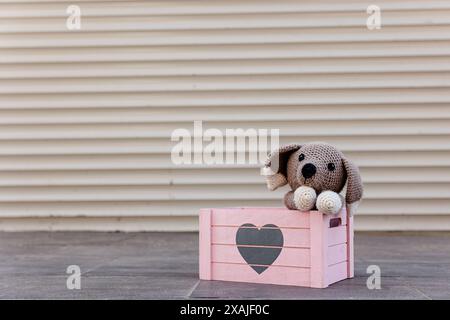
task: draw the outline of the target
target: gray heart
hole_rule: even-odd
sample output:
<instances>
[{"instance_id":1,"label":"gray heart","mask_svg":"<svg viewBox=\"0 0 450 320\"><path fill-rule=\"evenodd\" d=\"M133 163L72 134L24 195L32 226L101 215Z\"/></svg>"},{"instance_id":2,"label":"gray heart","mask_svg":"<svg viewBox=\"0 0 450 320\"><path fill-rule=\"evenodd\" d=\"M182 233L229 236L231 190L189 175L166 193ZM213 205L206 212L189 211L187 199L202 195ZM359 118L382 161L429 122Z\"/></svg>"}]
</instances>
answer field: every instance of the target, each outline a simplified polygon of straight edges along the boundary
<instances>
[{"instance_id":1,"label":"gray heart","mask_svg":"<svg viewBox=\"0 0 450 320\"><path fill-rule=\"evenodd\" d=\"M254 224L243 224L238 230L236 234L236 244L241 255L248 264L259 274L266 270L277 258L281 252L284 242L283 235L278 226L272 224L268 224L259 229Z\"/></svg>"}]
</instances>

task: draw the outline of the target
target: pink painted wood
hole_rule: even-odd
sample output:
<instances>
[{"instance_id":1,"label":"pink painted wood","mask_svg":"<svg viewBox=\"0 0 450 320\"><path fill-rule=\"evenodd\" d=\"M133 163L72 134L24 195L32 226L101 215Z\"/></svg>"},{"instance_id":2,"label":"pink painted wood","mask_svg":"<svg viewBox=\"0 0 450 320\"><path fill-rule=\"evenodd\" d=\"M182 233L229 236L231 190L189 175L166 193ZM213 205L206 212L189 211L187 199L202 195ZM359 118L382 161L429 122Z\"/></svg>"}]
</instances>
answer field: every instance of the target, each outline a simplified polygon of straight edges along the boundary
<instances>
[{"instance_id":1,"label":"pink painted wood","mask_svg":"<svg viewBox=\"0 0 450 320\"><path fill-rule=\"evenodd\" d=\"M347 278L353 278L354 276L354 232L353 227L354 229L353 220L353 216L348 216L347 231L346 229L347 235L347 255L348 259L347 268Z\"/></svg>"},{"instance_id":2,"label":"pink painted wood","mask_svg":"<svg viewBox=\"0 0 450 320\"><path fill-rule=\"evenodd\" d=\"M205 280L212 280L211 273L211 215L212 209L201 209L199 217L199 258L199 275L200 279Z\"/></svg>"},{"instance_id":3,"label":"pink painted wood","mask_svg":"<svg viewBox=\"0 0 450 320\"><path fill-rule=\"evenodd\" d=\"M284 238L284 247L289 247L310 248L310 229L279 228L282 230ZM239 227L237 226L212 226L211 237L212 244L235 244L235 240L234 238ZM340 226L333 228L328 229L328 245L331 246L348 242L347 241L347 230L346 226Z\"/></svg>"},{"instance_id":4,"label":"pink painted wood","mask_svg":"<svg viewBox=\"0 0 450 320\"><path fill-rule=\"evenodd\" d=\"M290 267L270 266L267 270L260 274L257 273L247 265L239 264L232 264L212 263L212 272L214 276L214 280L231 281L257 283L274 284L285 285L304 286L309 287L310 269L308 268L296 268Z\"/></svg>"},{"instance_id":5,"label":"pink painted wood","mask_svg":"<svg viewBox=\"0 0 450 320\"><path fill-rule=\"evenodd\" d=\"M329 266L327 271L328 277L328 284L327 286L333 283L343 280L347 278L347 262L345 261L340 263Z\"/></svg>"},{"instance_id":6,"label":"pink painted wood","mask_svg":"<svg viewBox=\"0 0 450 320\"><path fill-rule=\"evenodd\" d=\"M212 225L217 226L241 226L243 223L243 218L244 216L246 221L252 223L258 227L261 227L267 224L274 223L274 216L276 216L276 223L278 227L299 228L309 228L309 217L308 213L303 213L282 208L231 208L229 209L213 209L212 216Z\"/></svg>"},{"instance_id":7,"label":"pink painted wood","mask_svg":"<svg viewBox=\"0 0 450 320\"><path fill-rule=\"evenodd\" d=\"M309 248L310 246L310 231L307 229L300 229L280 228L282 231L284 239L284 247ZM238 226L213 226L211 233L212 244L224 244L235 245L235 239L236 233L239 228ZM344 229L343 231L344 241L345 243L347 234Z\"/></svg>"},{"instance_id":8,"label":"pink painted wood","mask_svg":"<svg viewBox=\"0 0 450 320\"><path fill-rule=\"evenodd\" d=\"M327 249L326 253L328 266L347 261L347 245L348 244L344 243L343 244L339 244L334 246L329 246Z\"/></svg>"},{"instance_id":9,"label":"pink painted wood","mask_svg":"<svg viewBox=\"0 0 450 320\"><path fill-rule=\"evenodd\" d=\"M284 247L281 252L277 259L273 262L272 266L300 267L307 268L310 266L310 254L309 249L297 248L288 248ZM213 262L242 264L247 265L246 261L243 258L240 254L238 250L236 250L236 246L226 245L216 245L212 244L212 252L211 261Z\"/></svg>"},{"instance_id":10,"label":"pink painted wood","mask_svg":"<svg viewBox=\"0 0 450 320\"><path fill-rule=\"evenodd\" d=\"M328 245L327 247L328 240L326 232L326 228L328 227L328 222L326 218L320 213L310 213L309 216L310 216L311 254L311 263L310 268L315 271L311 272L310 281L310 286L314 288L321 288L326 287L327 282L326 277L327 279L326 268L328 267L327 256L326 257Z\"/></svg>"},{"instance_id":11,"label":"pink painted wood","mask_svg":"<svg viewBox=\"0 0 450 320\"><path fill-rule=\"evenodd\" d=\"M328 231L328 245L331 246L339 244L346 243L347 241L347 227L345 226L338 226L340 227L330 228Z\"/></svg>"},{"instance_id":12,"label":"pink painted wood","mask_svg":"<svg viewBox=\"0 0 450 320\"><path fill-rule=\"evenodd\" d=\"M337 216L331 217L315 211L303 213L282 208L225 208L220 209L201 209L199 222L200 230L200 279L263 283L324 288L333 283L353 276L353 217L348 217L345 208ZM236 244L236 233L242 224L252 224L256 226L250 229L260 228L267 224L273 224L279 227L283 234L284 242L280 253L273 263L260 273L256 272L245 260L241 255ZM340 225L336 225L336 218L340 218ZM248 247L262 247L253 245L244 245Z\"/></svg>"}]
</instances>

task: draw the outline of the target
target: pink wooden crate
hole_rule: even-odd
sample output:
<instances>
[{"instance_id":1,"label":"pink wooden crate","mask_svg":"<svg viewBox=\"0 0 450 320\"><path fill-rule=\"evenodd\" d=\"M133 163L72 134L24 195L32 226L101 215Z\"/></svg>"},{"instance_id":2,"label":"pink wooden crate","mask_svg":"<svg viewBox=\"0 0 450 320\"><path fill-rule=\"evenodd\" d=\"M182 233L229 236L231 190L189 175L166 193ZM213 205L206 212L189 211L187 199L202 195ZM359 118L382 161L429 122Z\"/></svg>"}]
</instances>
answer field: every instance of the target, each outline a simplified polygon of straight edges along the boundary
<instances>
[{"instance_id":1,"label":"pink wooden crate","mask_svg":"<svg viewBox=\"0 0 450 320\"><path fill-rule=\"evenodd\" d=\"M324 288L331 284L341 280L353 277L353 218L348 216L344 208L337 216L329 216L316 211L302 212L279 208L218 208L216 209L201 209L200 214L200 235L199 244L200 252L199 267L200 279L259 283L300 286L318 288Z\"/></svg>"}]
</instances>

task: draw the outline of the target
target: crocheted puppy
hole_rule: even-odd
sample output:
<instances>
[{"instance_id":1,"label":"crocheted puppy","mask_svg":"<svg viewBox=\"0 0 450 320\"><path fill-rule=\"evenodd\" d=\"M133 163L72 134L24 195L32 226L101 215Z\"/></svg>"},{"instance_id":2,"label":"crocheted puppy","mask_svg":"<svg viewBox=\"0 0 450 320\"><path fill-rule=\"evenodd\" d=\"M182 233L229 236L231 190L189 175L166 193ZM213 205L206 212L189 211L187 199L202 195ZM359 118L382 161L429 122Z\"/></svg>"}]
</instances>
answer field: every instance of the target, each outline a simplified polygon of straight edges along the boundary
<instances>
[{"instance_id":1,"label":"crocheted puppy","mask_svg":"<svg viewBox=\"0 0 450 320\"><path fill-rule=\"evenodd\" d=\"M314 209L326 214L337 214L346 202L349 214L354 214L363 193L363 187L358 168L333 146L323 143L309 143L304 145L294 144L283 146L274 152L270 154L262 171L266 178L268 188L272 191L288 183L292 190L287 193L284 198L285 206L292 210L308 211ZM347 181L347 187L345 199L339 194Z\"/></svg>"}]
</instances>

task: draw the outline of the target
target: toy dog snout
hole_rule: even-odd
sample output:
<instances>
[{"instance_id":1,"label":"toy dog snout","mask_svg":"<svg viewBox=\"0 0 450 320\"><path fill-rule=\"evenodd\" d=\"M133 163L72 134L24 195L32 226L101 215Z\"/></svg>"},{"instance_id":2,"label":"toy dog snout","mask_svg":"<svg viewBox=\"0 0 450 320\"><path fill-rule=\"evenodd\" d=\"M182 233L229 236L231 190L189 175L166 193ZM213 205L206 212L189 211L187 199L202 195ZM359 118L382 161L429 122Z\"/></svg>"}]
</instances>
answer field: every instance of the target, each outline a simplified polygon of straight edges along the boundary
<instances>
[{"instance_id":1,"label":"toy dog snout","mask_svg":"<svg viewBox=\"0 0 450 320\"><path fill-rule=\"evenodd\" d=\"M310 178L314 176L317 170L315 165L311 163L306 163L301 170L301 172L304 178L306 179Z\"/></svg>"}]
</instances>

